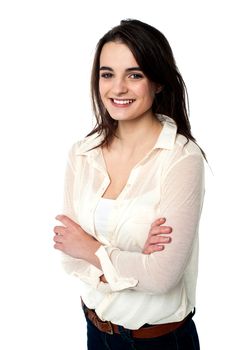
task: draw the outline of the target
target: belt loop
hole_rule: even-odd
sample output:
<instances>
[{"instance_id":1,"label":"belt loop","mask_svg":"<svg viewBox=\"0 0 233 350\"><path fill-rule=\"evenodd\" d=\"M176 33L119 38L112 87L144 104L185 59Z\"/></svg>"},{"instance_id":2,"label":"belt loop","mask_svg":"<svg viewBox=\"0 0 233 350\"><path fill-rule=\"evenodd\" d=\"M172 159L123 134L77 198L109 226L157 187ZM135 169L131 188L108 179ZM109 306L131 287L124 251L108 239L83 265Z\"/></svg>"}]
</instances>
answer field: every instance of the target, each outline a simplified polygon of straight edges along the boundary
<instances>
[{"instance_id":1,"label":"belt loop","mask_svg":"<svg viewBox=\"0 0 233 350\"><path fill-rule=\"evenodd\" d=\"M111 322L107 321L106 321L109 327L109 330L106 330L106 333L112 335L114 334L113 328Z\"/></svg>"},{"instance_id":2,"label":"belt loop","mask_svg":"<svg viewBox=\"0 0 233 350\"><path fill-rule=\"evenodd\" d=\"M118 324L118 329L120 334L123 339L124 340L128 342L129 343L133 344L134 342L134 341L131 335L131 330L129 329L127 329L122 326L119 326Z\"/></svg>"}]
</instances>

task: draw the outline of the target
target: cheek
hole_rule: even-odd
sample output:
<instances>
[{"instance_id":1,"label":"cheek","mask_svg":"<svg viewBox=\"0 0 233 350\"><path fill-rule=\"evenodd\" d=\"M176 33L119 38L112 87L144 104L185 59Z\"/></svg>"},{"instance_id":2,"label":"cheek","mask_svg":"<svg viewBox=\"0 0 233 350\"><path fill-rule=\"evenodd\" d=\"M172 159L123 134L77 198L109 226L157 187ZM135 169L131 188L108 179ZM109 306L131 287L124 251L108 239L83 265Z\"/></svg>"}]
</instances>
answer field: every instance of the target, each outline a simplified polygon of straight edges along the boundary
<instances>
[{"instance_id":1,"label":"cheek","mask_svg":"<svg viewBox=\"0 0 233 350\"><path fill-rule=\"evenodd\" d=\"M103 84L99 82L99 91L101 98L103 94Z\"/></svg>"},{"instance_id":2,"label":"cheek","mask_svg":"<svg viewBox=\"0 0 233 350\"><path fill-rule=\"evenodd\" d=\"M100 80L99 83L99 92L101 97L105 97L103 96L108 92L109 88L109 84L108 82L104 82Z\"/></svg>"},{"instance_id":3,"label":"cheek","mask_svg":"<svg viewBox=\"0 0 233 350\"><path fill-rule=\"evenodd\" d=\"M139 96L143 97L144 99L149 101L153 101L154 97L154 91L153 87L148 84L142 84L135 87L135 93Z\"/></svg>"},{"instance_id":4,"label":"cheek","mask_svg":"<svg viewBox=\"0 0 233 350\"><path fill-rule=\"evenodd\" d=\"M109 102L109 101L107 97L107 95L109 88L108 88L106 83L99 82L99 92L100 98L102 102L102 103L107 110Z\"/></svg>"}]
</instances>

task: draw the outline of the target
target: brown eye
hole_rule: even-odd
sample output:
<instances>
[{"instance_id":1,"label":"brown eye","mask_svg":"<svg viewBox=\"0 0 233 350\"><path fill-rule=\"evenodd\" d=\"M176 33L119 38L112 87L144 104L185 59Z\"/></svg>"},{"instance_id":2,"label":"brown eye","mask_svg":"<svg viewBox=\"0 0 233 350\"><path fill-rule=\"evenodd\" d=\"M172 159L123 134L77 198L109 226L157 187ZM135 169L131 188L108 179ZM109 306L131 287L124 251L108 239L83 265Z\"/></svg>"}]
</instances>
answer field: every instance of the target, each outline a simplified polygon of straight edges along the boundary
<instances>
[{"instance_id":1,"label":"brown eye","mask_svg":"<svg viewBox=\"0 0 233 350\"><path fill-rule=\"evenodd\" d=\"M134 73L130 75L130 78L135 79L140 79L144 77L142 75L137 73Z\"/></svg>"},{"instance_id":2,"label":"brown eye","mask_svg":"<svg viewBox=\"0 0 233 350\"><path fill-rule=\"evenodd\" d=\"M108 79L112 77L114 75L111 73L101 73L100 77L105 78L103 79Z\"/></svg>"}]
</instances>

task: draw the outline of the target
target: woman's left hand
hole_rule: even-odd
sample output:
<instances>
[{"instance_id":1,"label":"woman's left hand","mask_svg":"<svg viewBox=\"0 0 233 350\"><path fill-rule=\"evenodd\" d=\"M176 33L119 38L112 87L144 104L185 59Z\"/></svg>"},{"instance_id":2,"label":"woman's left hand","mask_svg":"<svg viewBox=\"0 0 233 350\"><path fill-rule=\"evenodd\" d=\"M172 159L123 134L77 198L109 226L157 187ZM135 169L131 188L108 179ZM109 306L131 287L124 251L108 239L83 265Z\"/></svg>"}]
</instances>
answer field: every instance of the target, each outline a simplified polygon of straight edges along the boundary
<instances>
[{"instance_id":1,"label":"woman's left hand","mask_svg":"<svg viewBox=\"0 0 233 350\"><path fill-rule=\"evenodd\" d=\"M97 240L84 231L81 226L65 215L59 215L55 218L61 222L62 226L55 226L54 231L55 235L53 239L55 241L54 248L62 251L66 254L72 256L70 257L88 260L90 257L90 255L94 255L95 251L99 248L100 244Z\"/></svg>"},{"instance_id":2,"label":"woman's left hand","mask_svg":"<svg viewBox=\"0 0 233 350\"><path fill-rule=\"evenodd\" d=\"M145 254L149 254L160 251L164 250L166 246L167 243L168 245L171 241L171 237L167 237L166 235L171 233L173 229L169 226L161 226L166 222L166 218L161 218L154 221L151 226L150 229L146 242L143 249L143 253ZM160 236L164 234L166 236Z\"/></svg>"}]
</instances>

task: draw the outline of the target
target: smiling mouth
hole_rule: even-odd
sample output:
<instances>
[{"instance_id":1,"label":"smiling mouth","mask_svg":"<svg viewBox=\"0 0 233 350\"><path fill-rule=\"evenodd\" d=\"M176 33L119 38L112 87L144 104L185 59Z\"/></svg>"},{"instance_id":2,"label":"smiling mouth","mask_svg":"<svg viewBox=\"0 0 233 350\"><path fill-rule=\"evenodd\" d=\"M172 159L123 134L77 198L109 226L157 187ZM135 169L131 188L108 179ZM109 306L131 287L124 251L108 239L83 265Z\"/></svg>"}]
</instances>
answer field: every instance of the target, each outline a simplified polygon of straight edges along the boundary
<instances>
[{"instance_id":1,"label":"smiling mouth","mask_svg":"<svg viewBox=\"0 0 233 350\"><path fill-rule=\"evenodd\" d=\"M117 99L111 98L112 103L116 105L122 106L124 105L128 105L132 104L135 100L136 99Z\"/></svg>"}]
</instances>

